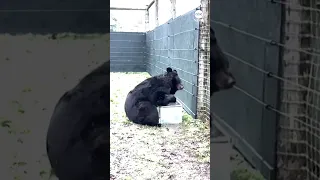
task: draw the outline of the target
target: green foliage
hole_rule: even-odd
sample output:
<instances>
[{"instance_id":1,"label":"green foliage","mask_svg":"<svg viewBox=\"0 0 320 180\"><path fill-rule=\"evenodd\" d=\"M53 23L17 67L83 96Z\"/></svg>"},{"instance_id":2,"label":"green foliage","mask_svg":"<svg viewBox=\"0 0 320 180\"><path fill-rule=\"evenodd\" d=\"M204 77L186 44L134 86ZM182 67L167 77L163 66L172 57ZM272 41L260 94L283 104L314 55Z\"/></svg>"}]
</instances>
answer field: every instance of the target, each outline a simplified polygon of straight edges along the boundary
<instances>
[{"instance_id":1,"label":"green foliage","mask_svg":"<svg viewBox=\"0 0 320 180\"><path fill-rule=\"evenodd\" d=\"M184 112L183 115L182 119L183 123L188 124L190 124L193 120L193 118L188 114Z\"/></svg>"},{"instance_id":2,"label":"green foliage","mask_svg":"<svg viewBox=\"0 0 320 180\"><path fill-rule=\"evenodd\" d=\"M231 175L232 179L237 180L265 180L263 176L257 171L253 170L249 170L246 168L239 168L235 170L231 173Z\"/></svg>"}]
</instances>

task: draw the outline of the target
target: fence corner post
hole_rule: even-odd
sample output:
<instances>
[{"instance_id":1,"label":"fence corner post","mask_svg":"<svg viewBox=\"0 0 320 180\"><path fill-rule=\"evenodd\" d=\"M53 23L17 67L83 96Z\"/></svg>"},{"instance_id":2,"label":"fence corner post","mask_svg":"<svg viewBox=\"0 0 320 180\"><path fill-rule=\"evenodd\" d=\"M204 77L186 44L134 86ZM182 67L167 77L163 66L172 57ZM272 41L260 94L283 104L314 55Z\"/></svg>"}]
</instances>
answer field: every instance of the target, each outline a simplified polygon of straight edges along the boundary
<instances>
[{"instance_id":1,"label":"fence corner post","mask_svg":"<svg viewBox=\"0 0 320 180\"><path fill-rule=\"evenodd\" d=\"M199 47L198 78L197 111L197 118L205 121L209 121L210 119L210 1L208 0L201 0L201 3L200 8L203 14L203 16L201 20L200 18L199 29Z\"/></svg>"},{"instance_id":2,"label":"fence corner post","mask_svg":"<svg viewBox=\"0 0 320 180\"><path fill-rule=\"evenodd\" d=\"M172 19L175 19L176 17L176 0L170 0L171 4L171 11Z\"/></svg>"},{"instance_id":3,"label":"fence corner post","mask_svg":"<svg viewBox=\"0 0 320 180\"><path fill-rule=\"evenodd\" d=\"M149 12L148 8L145 12L145 31L147 32L149 29Z\"/></svg>"},{"instance_id":4,"label":"fence corner post","mask_svg":"<svg viewBox=\"0 0 320 180\"><path fill-rule=\"evenodd\" d=\"M159 13L159 0L155 0L155 24L157 28L159 25L159 15L158 17Z\"/></svg>"}]
</instances>

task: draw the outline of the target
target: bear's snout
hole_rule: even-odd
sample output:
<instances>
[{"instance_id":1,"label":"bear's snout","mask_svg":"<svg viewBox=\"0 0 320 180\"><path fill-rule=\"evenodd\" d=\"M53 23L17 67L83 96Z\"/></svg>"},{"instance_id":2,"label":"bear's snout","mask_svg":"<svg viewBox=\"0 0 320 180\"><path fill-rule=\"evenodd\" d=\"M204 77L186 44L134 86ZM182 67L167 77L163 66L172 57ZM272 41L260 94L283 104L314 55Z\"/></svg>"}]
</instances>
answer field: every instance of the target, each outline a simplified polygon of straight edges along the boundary
<instances>
[{"instance_id":1,"label":"bear's snout","mask_svg":"<svg viewBox=\"0 0 320 180\"><path fill-rule=\"evenodd\" d=\"M232 88L236 83L235 79L231 74L228 78L227 83L226 84L227 88Z\"/></svg>"},{"instance_id":2,"label":"bear's snout","mask_svg":"<svg viewBox=\"0 0 320 180\"><path fill-rule=\"evenodd\" d=\"M178 90L182 90L184 87L182 84L178 84L177 87Z\"/></svg>"}]
</instances>

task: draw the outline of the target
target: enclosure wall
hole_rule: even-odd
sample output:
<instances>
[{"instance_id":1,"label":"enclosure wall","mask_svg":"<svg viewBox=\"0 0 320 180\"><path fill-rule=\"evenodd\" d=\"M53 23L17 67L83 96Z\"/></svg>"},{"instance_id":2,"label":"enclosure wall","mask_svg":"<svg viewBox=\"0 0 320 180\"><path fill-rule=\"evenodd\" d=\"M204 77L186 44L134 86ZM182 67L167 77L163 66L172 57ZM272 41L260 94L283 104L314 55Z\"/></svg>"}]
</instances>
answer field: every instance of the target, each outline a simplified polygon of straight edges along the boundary
<instances>
[{"instance_id":1,"label":"enclosure wall","mask_svg":"<svg viewBox=\"0 0 320 180\"><path fill-rule=\"evenodd\" d=\"M177 70L184 86L183 90L177 92L177 96L183 105L185 110L191 115L195 117L197 110L197 89L198 61L198 48L199 26L199 22L195 20L194 15L195 9L185 14L167 22L151 31L147 32L146 37L146 58L147 72L152 75L156 75L165 72L167 67L171 67Z\"/></svg>"},{"instance_id":2,"label":"enclosure wall","mask_svg":"<svg viewBox=\"0 0 320 180\"><path fill-rule=\"evenodd\" d=\"M269 71L273 74L278 74L279 54L279 47L275 46L273 42L280 42L281 12L281 6L270 1L261 1L239 0L235 1L229 0L211 1L211 26L214 30L219 43L224 53L230 62L230 68L236 79L237 85L231 90L223 91L215 94L211 103L211 109L214 121L222 131L230 135L233 143L236 147L267 179L271 179L274 175L275 163L276 121L278 117L276 111L271 111L269 107L277 107L278 97L278 80L269 77Z\"/></svg>"},{"instance_id":3,"label":"enclosure wall","mask_svg":"<svg viewBox=\"0 0 320 180\"><path fill-rule=\"evenodd\" d=\"M12 0L8 1L0 1L0 33L9 33L13 34L20 33L32 33L36 34L59 33L65 32L82 33L106 33L110 31L109 22L109 4L103 0L94 0L90 1L82 0L75 1L67 0L62 1L58 0L33 0L29 1L21 0Z\"/></svg>"},{"instance_id":4,"label":"enclosure wall","mask_svg":"<svg viewBox=\"0 0 320 180\"><path fill-rule=\"evenodd\" d=\"M146 70L145 57L146 33L128 32L111 32L110 35L110 72L145 72Z\"/></svg>"}]
</instances>

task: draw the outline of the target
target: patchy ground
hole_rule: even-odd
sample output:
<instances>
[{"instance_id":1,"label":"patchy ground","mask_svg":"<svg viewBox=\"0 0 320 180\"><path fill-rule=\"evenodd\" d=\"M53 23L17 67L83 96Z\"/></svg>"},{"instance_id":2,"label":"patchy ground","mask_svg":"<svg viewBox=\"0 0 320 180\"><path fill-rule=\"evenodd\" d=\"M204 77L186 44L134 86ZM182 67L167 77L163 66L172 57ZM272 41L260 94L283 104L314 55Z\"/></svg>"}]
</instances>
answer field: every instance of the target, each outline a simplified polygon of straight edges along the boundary
<instances>
[{"instance_id":1,"label":"patchy ground","mask_svg":"<svg viewBox=\"0 0 320 180\"><path fill-rule=\"evenodd\" d=\"M124 103L127 93L136 85L147 77L148 73L111 73L111 80L111 151L110 155L111 161L111 172L112 179L123 180L155 180L159 179L196 180L203 180L210 179L210 144L209 125L198 120L194 120L185 114L183 118L184 123L180 125L175 125L164 127L151 127L134 124L128 121L125 115L124 108Z\"/></svg>"},{"instance_id":2,"label":"patchy ground","mask_svg":"<svg viewBox=\"0 0 320 180\"><path fill-rule=\"evenodd\" d=\"M29 34L20 36L0 35L0 81L1 85L0 104L0 139L1 147L0 160L1 179L8 180L23 180L30 179L35 180L48 179L50 172L50 167L47 159L45 147L45 140L48 123L54 107L60 96L67 90L74 86L78 81L81 78L100 63L106 61L109 56L109 44L107 35L98 35L78 36L70 34L59 34L57 40L51 40L49 36L37 36Z\"/></svg>"}]
</instances>

